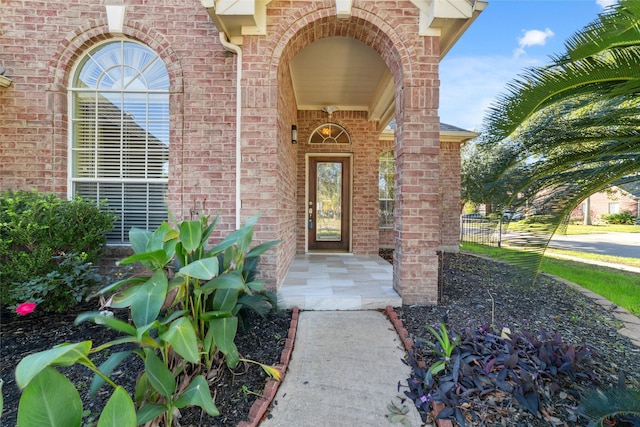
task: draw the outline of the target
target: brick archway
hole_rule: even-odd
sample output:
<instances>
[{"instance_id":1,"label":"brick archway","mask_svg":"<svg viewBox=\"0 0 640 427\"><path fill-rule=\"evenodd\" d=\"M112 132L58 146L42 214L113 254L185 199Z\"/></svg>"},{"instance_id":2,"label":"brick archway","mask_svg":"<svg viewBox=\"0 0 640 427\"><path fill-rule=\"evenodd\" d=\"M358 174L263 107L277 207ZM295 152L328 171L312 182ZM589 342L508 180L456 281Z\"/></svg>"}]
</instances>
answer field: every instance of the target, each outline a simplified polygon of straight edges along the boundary
<instances>
[{"instance_id":1,"label":"brick archway","mask_svg":"<svg viewBox=\"0 0 640 427\"><path fill-rule=\"evenodd\" d=\"M266 101L255 111L263 115L253 120L273 123L273 133L269 138L279 144L286 144L289 123L295 123L296 112L291 101L293 89L288 77L290 61L302 48L324 37L343 36L357 39L377 51L390 69L395 82L396 120L397 127L394 148L397 168L396 179L395 247L394 272L394 287L401 295L405 303L437 303L438 264L437 249L440 243L440 180L439 165L438 70L439 55L437 38L417 35L418 9L413 10L414 16L408 16L407 11L400 12L406 3L398 2L398 15L387 10L374 10L377 5L371 4L367 10L355 3L349 20L338 20L335 14L335 4L328 1L325 8L309 6L291 10L292 15L273 20L273 27L269 30L280 35L268 41L269 46L258 46L257 38L248 44L248 54L259 57L259 52L273 48L267 67L268 75L247 79L247 91L252 91L256 98ZM300 170L289 164L287 173L294 182L301 178ZM285 258L291 258L283 252Z\"/></svg>"}]
</instances>

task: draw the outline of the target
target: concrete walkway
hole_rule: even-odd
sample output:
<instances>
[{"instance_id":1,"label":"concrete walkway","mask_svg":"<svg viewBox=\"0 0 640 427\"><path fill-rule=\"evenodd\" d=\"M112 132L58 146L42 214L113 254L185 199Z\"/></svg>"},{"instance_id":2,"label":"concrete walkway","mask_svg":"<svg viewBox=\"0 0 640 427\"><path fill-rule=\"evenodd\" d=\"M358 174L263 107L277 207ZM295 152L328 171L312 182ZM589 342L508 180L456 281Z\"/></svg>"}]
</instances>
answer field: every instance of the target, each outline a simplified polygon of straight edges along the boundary
<instances>
[{"instance_id":1,"label":"concrete walkway","mask_svg":"<svg viewBox=\"0 0 640 427\"><path fill-rule=\"evenodd\" d=\"M410 368L401 361L405 355L403 345L392 324L383 313L376 311L309 311L300 313L295 344L286 376L276 395L271 412L259 427L367 426L371 427L400 425L390 423L385 416L388 412L387 405L393 401L399 403L397 396L403 396L403 389L398 393L398 382L404 382L410 375ZM411 426L421 426L422 422L414 405L410 402L405 403L411 409L408 415Z\"/></svg>"}]
</instances>

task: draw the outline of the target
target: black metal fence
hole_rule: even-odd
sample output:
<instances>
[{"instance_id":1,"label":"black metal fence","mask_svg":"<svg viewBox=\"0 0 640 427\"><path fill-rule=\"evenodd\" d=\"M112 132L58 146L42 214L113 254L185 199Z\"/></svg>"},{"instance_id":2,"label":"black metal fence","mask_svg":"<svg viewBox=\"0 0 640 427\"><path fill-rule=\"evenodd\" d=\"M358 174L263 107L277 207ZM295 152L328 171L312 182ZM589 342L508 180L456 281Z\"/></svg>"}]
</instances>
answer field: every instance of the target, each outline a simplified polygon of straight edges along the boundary
<instances>
[{"instance_id":1,"label":"black metal fence","mask_svg":"<svg viewBox=\"0 0 640 427\"><path fill-rule=\"evenodd\" d=\"M501 247L502 244L503 224L501 220L485 218L485 217L478 218L472 217L467 217L463 215L460 220L460 241L491 246Z\"/></svg>"}]
</instances>

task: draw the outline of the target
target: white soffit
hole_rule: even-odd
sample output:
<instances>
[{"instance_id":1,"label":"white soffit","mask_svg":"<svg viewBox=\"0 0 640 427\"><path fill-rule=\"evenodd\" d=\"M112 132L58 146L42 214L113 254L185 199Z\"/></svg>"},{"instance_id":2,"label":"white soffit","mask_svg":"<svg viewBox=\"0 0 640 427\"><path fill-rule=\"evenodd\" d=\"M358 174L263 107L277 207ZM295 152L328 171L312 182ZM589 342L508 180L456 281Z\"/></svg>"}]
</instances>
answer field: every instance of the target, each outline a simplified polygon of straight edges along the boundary
<instances>
[{"instance_id":1,"label":"white soffit","mask_svg":"<svg viewBox=\"0 0 640 427\"><path fill-rule=\"evenodd\" d=\"M298 110L320 110L328 106L334 106L343 111L367 111L369 120L378 121L382 130L395 114L395 89L392 76L379 54L367 45L356 40L344 37L326 37L303 48L290 63L291 76ZM419 10L419 35L440 37L440 59L442 59L487 5L487 1L475 0L410 0ZM244 35L266 35L267 6L272 0L200 0L213 22L221 33L226 34L229 41L238 45L242 45ZM335 12L338 19L350 19L353 11L353 0L335 0Z\"/></svg>"},{"instance_id":2,"label":"white soffit","mask_svg":"<svg viewBox=\"0 0 640 427\"><path fill-rule=\"evenodd\" d=\"M419 35L428 36L440 37L440 58L441 60L489 3L485 1L475 0L409 0L420 10L419 31Z\"/></svg>"},{"instance_id":3,"label":"white soffit","mask_svg":"<svg viewBox=\"0 0 640 427\"><path fill-rule=\"evenodd\" d=\"M361 111L374 112L380 118L388 109L394 95L392 77L385 63L377 52L360 41L345 37L328 37L319 40L303 48L291 61L290 68L298 110L319 110L329 105L339 106L339 110Z\"/></svg>"},{"instance_id":4,"label":"white soffit","mask_svg":"<svg viewBox=\"0 0 640 427\"><path fill-rule=\"evenodd\" d=\"M244 35L266 35L267 17L267 6L272 0L201 0L201 4L206 8L210 17L220 32L224 32L232 43L242 45Z\"/></svg>"}]
</instances>

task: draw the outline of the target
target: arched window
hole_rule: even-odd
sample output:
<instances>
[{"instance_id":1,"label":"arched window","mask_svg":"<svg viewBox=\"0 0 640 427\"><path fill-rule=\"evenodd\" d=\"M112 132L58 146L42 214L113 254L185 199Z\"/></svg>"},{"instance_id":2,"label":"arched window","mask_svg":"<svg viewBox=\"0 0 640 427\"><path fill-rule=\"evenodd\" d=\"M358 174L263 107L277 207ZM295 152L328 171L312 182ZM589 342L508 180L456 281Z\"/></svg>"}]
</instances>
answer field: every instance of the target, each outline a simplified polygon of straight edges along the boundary
<instances>
[{"instance_id":1,"label":"arched window","mask_svg":"<svg viewBox=\"0 0 640 427\"><path fill-rule=\"evenodd\" d=\"M114 211L119 218L114 231L107 236L108 244L128 243L128 232L133 227L153 230L167 218L166 195L168 183L169 143L169 79L166 67L157 54L145 46L131 41L115 41L97 46L83 57L75 73L70 90L72 131L69 170L70 181L69 190L70 196L77 195L105 203L105 208Z\"/></svg>"},{"instance_id":2,"label":"arched window","mask_svg":"<svg viewBox=\"0 0 640 427\"><path fill-rule=\"evenodd\" d=\"M351 142L350 137L346 130L339 125L332 123L326 123L316 128L313 132L309 140L309 144L350 144Z\"/></svg>"},{"instance_id":3,"label":"arched window","mask_svg":"<svg viewBox=\"0 0 640 427\"><path fill-rule=\"evenodd\" d=\"M393 155L393 151L389 151L382 153L379 157L379 228L393 228L394 195L393 189L394 185L394 175L395 161Z\"/></svg>"}]
</instances>

